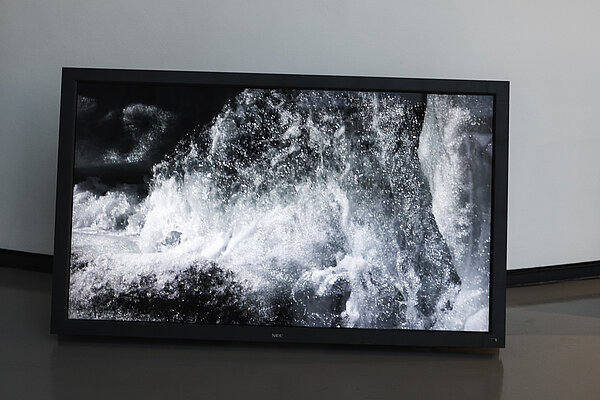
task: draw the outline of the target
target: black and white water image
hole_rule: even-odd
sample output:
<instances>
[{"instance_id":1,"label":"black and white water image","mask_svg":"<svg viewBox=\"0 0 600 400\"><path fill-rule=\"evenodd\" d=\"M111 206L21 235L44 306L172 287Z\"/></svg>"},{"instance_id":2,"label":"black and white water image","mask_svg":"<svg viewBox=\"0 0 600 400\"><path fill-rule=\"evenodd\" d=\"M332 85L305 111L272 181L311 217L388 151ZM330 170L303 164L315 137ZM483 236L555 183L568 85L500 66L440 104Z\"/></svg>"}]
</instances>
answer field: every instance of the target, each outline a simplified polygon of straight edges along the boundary
<instances>
[{"instance_id":1,"label":"black and white water image","mask_svg":"<svg viewBox=\"0 0 600 400\"><path fill-rule=\"evenodd\" d=\"M489 299L493 97L383 92L130 85L82 83L78 89L68 318L80 319L343 328L488 331Z\"/></svg>"}]
</instances>

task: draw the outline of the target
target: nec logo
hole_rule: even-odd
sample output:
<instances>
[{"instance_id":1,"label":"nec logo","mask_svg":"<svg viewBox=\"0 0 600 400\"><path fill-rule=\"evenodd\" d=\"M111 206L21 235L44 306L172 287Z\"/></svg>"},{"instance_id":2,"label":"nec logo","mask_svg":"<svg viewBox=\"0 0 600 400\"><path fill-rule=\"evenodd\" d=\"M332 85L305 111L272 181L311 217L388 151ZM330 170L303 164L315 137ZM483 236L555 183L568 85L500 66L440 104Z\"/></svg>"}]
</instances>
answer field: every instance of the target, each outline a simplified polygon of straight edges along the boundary
<instances>
[{"instance_id":1,"label":"nec logo","mask_svg":"<svg viewBox=\"0 0 600 400\"><path fill-rule=\"evenodd\" d=\"M283 334L281 333L273 333L271 334L272 338L283 338Z\"/></svg>"}]
</instances>

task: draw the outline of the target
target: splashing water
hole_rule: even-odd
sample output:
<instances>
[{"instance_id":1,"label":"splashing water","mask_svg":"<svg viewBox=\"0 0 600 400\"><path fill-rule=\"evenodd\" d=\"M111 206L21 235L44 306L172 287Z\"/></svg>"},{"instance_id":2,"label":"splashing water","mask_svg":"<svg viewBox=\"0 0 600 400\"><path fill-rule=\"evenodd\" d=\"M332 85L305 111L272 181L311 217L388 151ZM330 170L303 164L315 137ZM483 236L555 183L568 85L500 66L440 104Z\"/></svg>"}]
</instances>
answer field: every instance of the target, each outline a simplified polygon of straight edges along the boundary
<instances>
[{"instance_id":1,"label":"splashing water","mask_svg":"<svg viewBox=\"0 0 600 400\"><path fill-rule=\"evenodd\" d=\"M392 93L247 89L226 105L212 123L181 141L174 151L155 166L148 196L140 200L121 187L98 195L77 186L74 192L74 218L69 317L274 325L399 329L452 329L487 330L487 319L480 316L488 303L489 239L489 205L485 193L472 195L487 173L475 169L490 162L481 155L480 141L465 142L464 127L478 118L463 98L457 105L453 96L430 96L426 104ZM213 320L197 319L207 309L176 309L172 302L193 292L197 303L200 293L229 293L228 298L213 296Z\"/></svg>"}]
</instances>

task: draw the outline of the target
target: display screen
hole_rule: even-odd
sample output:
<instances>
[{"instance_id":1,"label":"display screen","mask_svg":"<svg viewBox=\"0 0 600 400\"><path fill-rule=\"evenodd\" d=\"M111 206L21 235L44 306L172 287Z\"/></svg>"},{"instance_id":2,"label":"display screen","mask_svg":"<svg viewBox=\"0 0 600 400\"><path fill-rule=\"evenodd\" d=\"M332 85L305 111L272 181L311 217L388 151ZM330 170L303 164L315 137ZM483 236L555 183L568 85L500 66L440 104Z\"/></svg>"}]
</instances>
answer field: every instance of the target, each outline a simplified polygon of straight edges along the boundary
<instances>
[{"instance_id":1,"label":"display screen","mask_svg":"<svg viewBox=\"0 0 600 400\"><path fill-rule=\"evenodd\" d=\"M67 318L71 320L141 321L187 324L366 329L488 332L490 325L490 257L492 209L492 181L495 99L493 95L445 94L388 91L198 85L80 82L77 86Z\"/></svg>"}]
</instances>

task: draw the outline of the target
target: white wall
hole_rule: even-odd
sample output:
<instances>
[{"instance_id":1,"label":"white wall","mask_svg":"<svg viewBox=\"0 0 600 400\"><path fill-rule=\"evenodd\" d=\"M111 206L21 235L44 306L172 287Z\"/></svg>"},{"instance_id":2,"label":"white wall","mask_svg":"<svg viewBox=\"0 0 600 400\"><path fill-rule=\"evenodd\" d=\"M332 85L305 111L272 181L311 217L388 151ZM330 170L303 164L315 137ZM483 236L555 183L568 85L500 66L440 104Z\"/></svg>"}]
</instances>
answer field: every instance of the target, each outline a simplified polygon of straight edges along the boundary
<instances>
[{"instance_id":1,"label":"white wall","mask_svg":"<svg viewBox=\"0 0 600 400\"><path fill-rule=\"evenodd\" d=\"M60 67L65 66L298 73L511 80L509 231L508 268L532 267L600 259L600 163L595 157L600 151L600 130L597 123L600 106L600 53L597 42L600 38L600 3L593 0L576 0L568 2L522 1L437 0L414 2L384 0L202 1L122 1L0 0L0 227L0 248L51 254L53 250L54 199L59 107Z\"/></svg>"}]
</instances>

